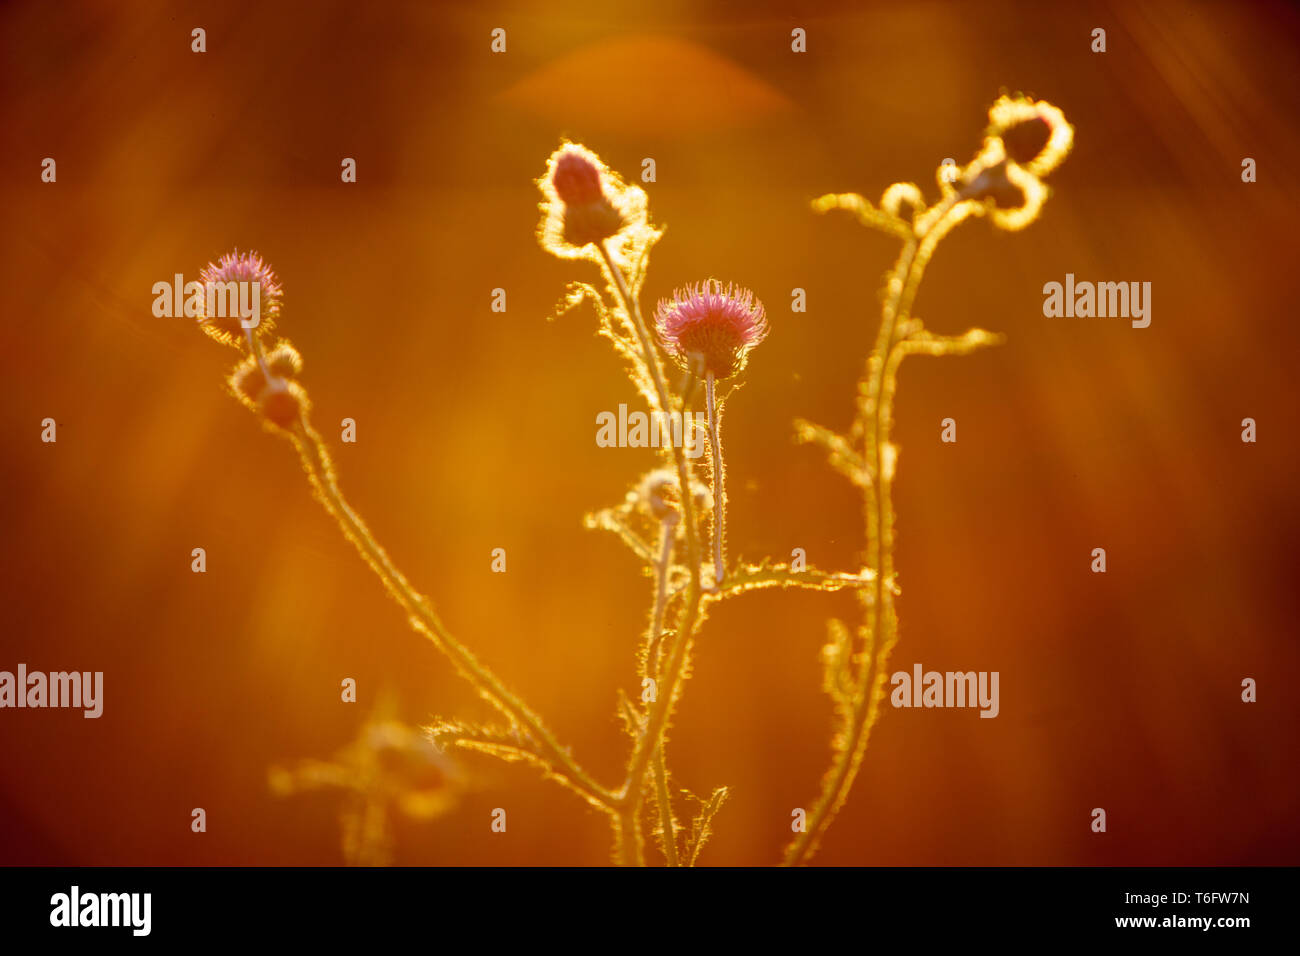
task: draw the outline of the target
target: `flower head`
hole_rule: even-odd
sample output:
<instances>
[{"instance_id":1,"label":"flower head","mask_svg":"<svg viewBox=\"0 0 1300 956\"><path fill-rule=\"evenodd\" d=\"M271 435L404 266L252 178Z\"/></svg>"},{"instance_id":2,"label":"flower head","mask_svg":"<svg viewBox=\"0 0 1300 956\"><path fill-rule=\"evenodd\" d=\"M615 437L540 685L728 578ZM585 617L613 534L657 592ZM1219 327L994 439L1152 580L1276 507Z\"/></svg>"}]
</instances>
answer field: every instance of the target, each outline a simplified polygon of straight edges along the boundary
<instances>
[{"instance_id":1,"label":"flower head","mask_svg":"<svg viewBox=\"0 0 1300 956\"><path fill-rule=\"evenodd\" d=\"M603 164L595 153L576 143L565 143L549 157L546 174L537 182L545 198L541 208L546 214L540 230L541 243L548 251L562 258L600 258L595 245L613 239L616 253L628 243L645 242L654 235L647 227L646 196L639 188L627 185Z\"/></svg>"},{"instance_id":2,"label":"flower head","mask_svg":"<svg viewBox=\"0 0 1300 956\"><path fill-rule=\"evenodd\" d=\"M710 280L675 291L671 301L661 299L655 314L656 330L665 348L682 366L702 374L708 373L719 379L726 379L744 368L749 350L764 340L769 331L763 305L755 299L751 291L729 284L724 288L718 280Z\"/></svg>"},{"instance_id":3,"label":"flower head","mask_svg":"<svg viewBox=\"0 0 1300 956\"><path fill-rule=\"evenodd\" d=\"M255 252L240 253L237 249L232 253L225 254L215 263L210 263L199 273L205 292L212 287L225 288L226 283L256 283L259 322L251 331L259 336L271 330L280 311L282 291L279 281L271 267ZM231 297L223 297L225 308L213 311L220 314L210 314L208 307L209 296L205 295L203 308L198 320L200 326L211 336L224 343L239 345L246 333L242 325L239 309L231 306ZM234 303L238 305L240 293L235 293ZM245 301L251 301L249 293L244 294Z\"/></svg>"}]
</instances>

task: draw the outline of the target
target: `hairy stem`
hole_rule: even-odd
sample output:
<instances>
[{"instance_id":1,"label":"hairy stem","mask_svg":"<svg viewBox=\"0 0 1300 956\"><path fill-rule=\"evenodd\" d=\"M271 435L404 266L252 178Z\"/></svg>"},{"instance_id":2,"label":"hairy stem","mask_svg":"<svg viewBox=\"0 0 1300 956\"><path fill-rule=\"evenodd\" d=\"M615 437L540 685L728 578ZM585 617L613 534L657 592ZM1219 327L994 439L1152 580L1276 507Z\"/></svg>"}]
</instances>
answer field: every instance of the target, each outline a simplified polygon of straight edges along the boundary
<instances>
[{"instance_id":1,"label":"hairy stem","mask_svg":"<svg viewBox=\"0 0 1300 956\"><path fill-rule=\"evenodd\" d=\"M653 770L660 821L660 840L666 866L675 867L679 866L677 852L677 832L668 785L668 774L665 749L662 743L656 752Z\"/></svg>"},{"instance_id":2,"label":"hairy stem","mask_svg":"<svg viewBox=\"0 0 1300 956\"><path fill-rule=\"evenodd\" d=\"M647 675L658 684L658 658L668 594L668 579L672 564L672 552L675 535L676 519L675 514L668 514L661 523L661 544L660 555L656 568L656 590L647 655ZM661 742L655 753L653 772L655 777L656 797L660 819L660 841L667 867L677 867L677 832L667 780L666 740Z\"/></svg>"},{"instance_id":3,"label":"hairy stem","mask_svg":"<svg viewBox=\"0 0 1300 956\"><path fill-rule=\"evenodd\" d=\"M711 450L714 509L713 535L714 553L714 584L719 587L723 583L725 571L723 551L725 528L725 493L719 437L719 424L716 407L714 374L710 371L706 375L706 403L708 434Z\"/></svg>"},{"instance_id":4,"label":"hairy stem","mask_svg":"<svg viewBox=\"0 0 1300 956\"><path fill-rule=\"evenodd\" d=\"M822 835L847 799L867 749L871 730L878 716L889 657L897 640L897 615L894 604L893 524L892 491L894 450L889 443L898 366L904 353L897 349L900 329L907 321L925 269L937 243L970 212L952 196L933 208L925 218L927 228L908 238L889 277L880 330L868 362L864 386L859 395L858 425L862 431L868 476L864 493L868 566L875 571L872 588L862 593L869 634L859 653L851 710L843 716L843 727L830 768L804 830L786 850L784 865L806 864L816 850Z\"/></svg>"},{"instance_id":5,"label":"hairy stem","mask_svg":"<svg viewBox=\"0 0 1300 956\"><path fill-rule=\"evenodd\" d=\"M644 665L644 675L657 682L659 675L659 662L663 633L663 627L668 598L668 578L672 565L671 561L677 521L675 514L670 514L661 522L660 553L655 565L656 575L656 592Z\"/></svg>"},{"instance_id":6,"label":"hairy stem","mask_svg":"<svg viewBox=\"0 0 1300 956\"><path fill-rule=\"evenodd\" d=\"M615 851L614 856L616 863L621 866L636 867L644 866L638 809L630 806L624 806L619 809L614 818Z\"/></svg>"},{"instance_id":7,"label":"hairy stem","mask_svg":"<svg viewBox=\"0 0 1300 956\"><path fill-rule=\"evenodd\" d=\"M263 375L266 380L269 382L272 376L266 363L265 356L260 340L254 335L252 328L245 328L245 334L250 352L256 360Z\"/></svg>"},{"instance_id":8,"label":"hairy stem","mask_svg":"<svg viewBox=\"0 0 1300 956\"><path fill-rule=\"evenodd\" d=\"M691 492L691 474L683 449L670 442L678 482L687 548L688 588L678 619L678 625L670 647L667 666L643 728L633 748L624 782L617 794L620 805L630 805L634 814L639 810L646 773L652 759L662 743L668 719L679 692L693 634L698 622L702 595L700 577L701 553ZM637 301L630 291L626 278L605 243L600 243L600 250L610 283L634 327L652 379L659 410L666 412L671 409L662 367ZM623 827L622 841L627 841L627 827Z\"/></svg>"},{"instance_id":9,"label":"hairy stem","mask_svg":"<svg viewBox=\"0 0 1300 956\"><path fill-rule=\"evenodd\" d=\"M338 484L329 455L319 434L303 419L290 431L306 472L319 500L383 583L389 592L409 615L412 626L425 635L451 660L458 670L486 700L512 720L526 729L555 768L555 773L593 804L610 811L617 803L616 796L592 779L554 738L539 717L466 648L451 635L427 599L414 589L346 500Z\"/></svg>"}]
</instances>

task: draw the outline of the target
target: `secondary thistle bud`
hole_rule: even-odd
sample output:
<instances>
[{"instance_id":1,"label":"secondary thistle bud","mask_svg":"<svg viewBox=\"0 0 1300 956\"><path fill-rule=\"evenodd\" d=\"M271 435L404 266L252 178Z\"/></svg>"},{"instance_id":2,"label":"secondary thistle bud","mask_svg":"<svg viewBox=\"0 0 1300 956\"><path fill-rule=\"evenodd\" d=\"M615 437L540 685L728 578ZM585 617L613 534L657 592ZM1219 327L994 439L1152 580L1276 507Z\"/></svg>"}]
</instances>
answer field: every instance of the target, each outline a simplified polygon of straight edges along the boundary
<instances>
[{"instance_id":1,"label":"secondary thistle bud","mask_svg":"<svg viewBox=\"0 0 1300 956\"><path fill-rule=\"evenodd\" d=\"M704 514L713 510L713 496L708 486L700 482L692 480L692 503L695 510L698 514Z\"/></svg>"},{"instance_id":2,"label":"secondary thistle bud","mask_svg":"<svg viewBox=\"0 0 1300 956\"><path fill-rule=\"evenodd\" d=\"M236 396L251 408L258 409L261 397L268 384L267 371L273 380L294 378L301 373L302 365L301 356L289 342L282 340L265 355L265 371L256 356L248 356L235 368L228 381Z\"/></svg>"},{"instance_id":3,"label":"secondary thistle bud","mask_svg":"<svg viewBox=\"0 0 1300 956\"><path fill-rule=\"evenodd\" d=\"M677 476L671 469L657 469L644 476L636 491L636 496L653 517L661 521L675 521L680 514L681 498ZM712 510L713 502L712 494L706 485L692 479L691 485L692 489L691 504L697 516Z\"/></svg>"},{"instance_id":4,"label":"secondary thistle bud","mask_svg":"<svg viewBox=\"0 0 1300 956\"><path fill-rule=\"evenodd\" d=\"M678 485L675 474L665 469L661 469L646 474L638 489L639 497L653 517L661 521L677 516Z\"/></svg>"},{"instance_id":5,"label":"secondary thistle bud","mask_svg":"<svg viewBox=\"0 0 1300 956\"><path fill-rule=\"evenodd\" d=\"M250 356L238 365L229 378L230 387L239 398L247 404L255 407L262 392L266 385L266 377L255 357Z\"/></svg>"},{"instance_id":6,"label":"secondary thistle bud","mask_svg":"<svg viewBox=\"0 0 1300 956\"><path fill-rule=\"evenodd\" d=\"M266 421L281 428L288 429L301 420L308 406L306 393L297 383L278 379L271 379L261 393L258 400L258 407Z\"/></svg>"},{"instance_id":7,"label":"secondary thistle bud","mask_svg":"<svg viewBox=\"0 0 1300 956\"><path fill-rule=\"evenodd\" d=\"M268 370L272 375L284 378L295 378L302 373L302 361L300 353L286 340L280 340L275 347L266 353L266 362Z\"/></svg>"}]
</instances>

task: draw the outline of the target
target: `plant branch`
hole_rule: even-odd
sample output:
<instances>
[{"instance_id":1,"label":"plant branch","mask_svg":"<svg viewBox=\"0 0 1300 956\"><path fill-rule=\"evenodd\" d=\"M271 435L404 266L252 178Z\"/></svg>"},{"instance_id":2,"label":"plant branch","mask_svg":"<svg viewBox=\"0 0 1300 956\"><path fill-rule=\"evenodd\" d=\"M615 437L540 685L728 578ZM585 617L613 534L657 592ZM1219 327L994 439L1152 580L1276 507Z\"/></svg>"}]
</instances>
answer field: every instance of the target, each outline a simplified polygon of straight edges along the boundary
<instances>
[{"instance_id":1,"label":"plant branch","mask_svg":"<svg viewBox=\"0 0 1300 956\"><path fill-rule=\"evenodd\" d=\"M719 424L715 396L715 376L710 370L706 375L706 402L708 435L711 452L714 505L713 503L714 587L720 586L724 582L725 569L723 559L723 551L725 531L725 490L719 436Z\"/></svg>"},{"instance_id":2,"label":"plant branch","mask_svg":"<svg viewBox=\"0 0 1300 956\"><path fill-rule=\"evenodd\" d=\"M687 549L686 562L689 578L686 595L670 645L667 666L629 761L627 775L617 794L619 805L636 820L647 770L657 750L661 747L668 719L680 688L694 630L698 624L702 592L700 578L701 552L691 492L691 474L683 449L670 442L679 487ZM661 363L636 299L631 293L626 278L606 244L602 242L599 247L609 282L634 328L652 378L658 410L667 412L671 408ZM640 856L639 833L625 821L620 827L621 859L625 861ZM634 851L625 846L631 838L637 845Z\"/></svg>"},{"instance_id":3,"label":"plant branch","mask_svg":"<svg viewBox=\"0 0 1300 956\"><path fill-rule=\"evenodd\" d=\"M657 698L657 684L659 671L658 660L663 631L663 623L668 597L668 578L672 565L672 554L677 517L675 512L671 512L661 521L661 544L660 555L656 568L656 581L655 598L644 666L645 672L655 684ZM662 741L656 751L653 770L655 779L656 798L660 819L660 842L667 866L677 867L677 833L667 781L666 741Z\"/></svg>"},{"instance_id":4,"label":"plant branch","mask_svg":"<svg viewBox=\"0 0 1300 956\"><path fill-rule=\"evenodd\" d=\"M851 705L842 716L844 725L836 745L834 756L804 830L786 850L784 865L805 864L816 851L821 837L849 795L866 750L871 730L878 717L889 657L897 640L897 615L894 604L892 480L894 476L896 451L889 441L898 365L908 350L899 348L899 341L909 333L910 312L925 269L939 240L970 214L972 205L952 194L917 218L917 229L907 239L888 280L879 335L867 364L864 386L860 392L856 427L863 437L867 481L863 484L866 521L867 565L875 571L872 588L861 596L868 624L866 642L859 655Z\"/></svg>"},{"instance_id":5,"label":"plant branch","mask_svg":"<svg viewBox=\"0 0 1300 956\"><path fill-rule=\"evenodd\" d=\"M589 776L554 738L538 716L465 647L451 635L428 600L414 589L346 500L338 484L329 455L319 434L304 420L299 420L290 433L317 497L395 599L409 615L412 627L427 636L486 700L509 718L526 729L539 748L539 756L553 765L553 772L597 807L611 811L617 802L615 796Z\"/></svg>"}]
</instances>

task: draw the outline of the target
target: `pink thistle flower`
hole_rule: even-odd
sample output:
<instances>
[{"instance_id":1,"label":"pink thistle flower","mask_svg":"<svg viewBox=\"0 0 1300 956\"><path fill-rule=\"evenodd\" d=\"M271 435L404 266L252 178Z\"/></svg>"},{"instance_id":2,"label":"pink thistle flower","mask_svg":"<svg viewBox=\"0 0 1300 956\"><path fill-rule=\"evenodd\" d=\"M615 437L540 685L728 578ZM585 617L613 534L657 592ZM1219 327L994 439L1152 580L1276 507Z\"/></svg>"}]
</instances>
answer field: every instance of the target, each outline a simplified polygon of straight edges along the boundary
<instances>
[{"instance_id":1,"label":"pink thistle flower","mask_svg":"<svg viewBox=\"0 0 1300 956\"><path fill-rule=\"evenodd\" d=\"M744 368L749 350L764 340L769 330L764 308L751 291L729 284L724 288L718 280L711 280L676 290L671 301L660 300L655 315L656 330L666 350L685 368L720 379L729 378Z\"/></svg>"},{"instance_id":2,"label":"pink thistle flower","mask_svg":"<svg viewBox=\"0 0 1300 956\"><path fill-rule=\"evenodd\" d=\"M283 290L271 266L255 252L240 253L237 248L233 253L224 254L216 263L210 263L200 272L200 279L206 291L209 285L223 285L227 283L258 283L259 324L249 331L259 336L271 330L280 311ZM203 313L197 321L209 335L225 343L238 345L246 335L237 309L226 308L227 315L206 315L206 295Z\"/></svg>"}]
</instances>

